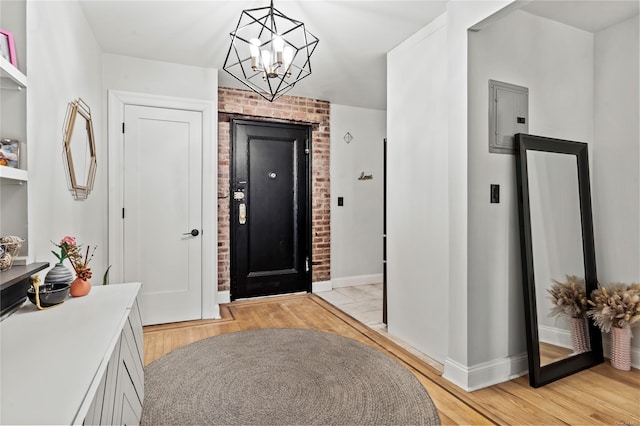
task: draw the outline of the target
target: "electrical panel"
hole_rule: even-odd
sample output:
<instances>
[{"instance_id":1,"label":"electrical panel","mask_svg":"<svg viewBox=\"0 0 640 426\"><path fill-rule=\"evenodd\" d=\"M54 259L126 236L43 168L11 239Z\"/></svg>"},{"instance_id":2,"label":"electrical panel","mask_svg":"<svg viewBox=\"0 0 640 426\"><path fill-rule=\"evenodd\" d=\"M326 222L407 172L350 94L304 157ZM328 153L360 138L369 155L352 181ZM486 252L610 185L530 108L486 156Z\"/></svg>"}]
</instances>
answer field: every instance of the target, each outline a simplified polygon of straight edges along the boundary
<instances>
[{"instance_id":1,"label":"electrical panel","mask_svg":"<svg viewBox=\"0 0 640 426\"><path fill-rule=\"evenodd\" d=\"M498 81L493 80L489 80L489 152L511 154L515 153L514 139L514 135L518 133L528 133L528 88Z\"/></svg>"}]
</instances>

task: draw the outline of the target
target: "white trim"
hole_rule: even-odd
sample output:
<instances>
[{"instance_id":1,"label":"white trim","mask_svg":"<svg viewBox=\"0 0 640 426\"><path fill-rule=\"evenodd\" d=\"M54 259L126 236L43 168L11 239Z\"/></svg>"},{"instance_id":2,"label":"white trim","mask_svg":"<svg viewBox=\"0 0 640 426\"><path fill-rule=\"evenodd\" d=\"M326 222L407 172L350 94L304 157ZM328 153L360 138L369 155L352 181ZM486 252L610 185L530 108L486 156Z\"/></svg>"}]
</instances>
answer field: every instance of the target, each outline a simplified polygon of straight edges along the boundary
<instances>
[{"instance_id":1,"label":"white trim","mask_svg":"<svg viewBox=\"0 0 640 426\"><path fill-rule=\"evenodd\" d=\"M312 282L312 293L316 293L320 292L331 291L332 289L332 283L331 279L326 281L322 281Z\"/></svg>"},{"instance_id":2,"label":"white trim","mask_svg":"<svg viewBox=\"0 0 640 426\"><path fill-rule=\"evenodd\" d=\"M569 349L573 348L571 336L571 333L567 330L559 328L541 325L538 326L539 336L539 341L553 345Z\"/></svg>"},{"instance_id":3,"label":"white trim","mask_svg":"<svg viewBox=\"0 0 640 426\"><path fill-rule=\"evenodd\" d=\"M332 286L333 288L337 288L355 286L371 284L377 284L383 282L383 274L382 273L378 274L374 274L354 276L339 278L335 278L331 280Z\"/></svg>"},{"instance_id":4,"label":"white trim","mask_svg":"<svg viewBox=\"0 0 640 426\"><path fill-rule=\"evenodd\" d=\"M444 369L444 373L442 377L468 392L476 390L496 384L511 380L517 377L527 374L528 370L527 354L525 353L519 355L487 362L468 367L448 358L445 362Z\"/></svg>"},{"instance_id":5,"label":"white trim","mask_svg":"<svg viewBox=\"0 0 640 426\"><path fill-rule=\"evenodd\" d=\"M217 298L218 304L226 304L231 302L230 295L230 291L228 290L224 291L218 291L218 296Z\"/></svg>"},{"instance_id":6,"label":"white trim","mask_svg":"<svg viewBox=\"0 0 640 426\"><path fill-rule=\"evenodd\" d=\"M109 264L113 265L110 272L111 282L123 282L123 225L121 218L121 211L123 203L122 179L119 167L123 161L123 139L122 126L125 104L187 110L201 112L203 129L202 168L203 177L202 190L202 318L220 318L217 287L217 134L215 117L217 116L217 98L209 101L112 90L108 90L108 188L109 192L108 205Z\"/></svg>"}]
</instances>

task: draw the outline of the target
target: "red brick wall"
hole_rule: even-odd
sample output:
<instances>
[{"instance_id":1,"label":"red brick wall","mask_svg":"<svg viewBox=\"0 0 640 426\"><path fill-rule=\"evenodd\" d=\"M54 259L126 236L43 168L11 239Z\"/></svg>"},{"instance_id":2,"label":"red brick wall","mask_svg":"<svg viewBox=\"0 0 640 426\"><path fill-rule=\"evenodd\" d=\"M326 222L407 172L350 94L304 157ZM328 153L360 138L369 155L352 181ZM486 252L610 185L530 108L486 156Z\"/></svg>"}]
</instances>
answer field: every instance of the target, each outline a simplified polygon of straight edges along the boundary
<instances>
[{"instance_id":1,"label":"red brick wall","mask_svg":"<svg viewBox=\"0 0 640 426\"><path fill-rule=\"evenodd\" d=\"M253 92L239 89L219 88L218 93L218 248L218 290L223 291L230 289L230 220L229 209L230 173L230 118L244 118L277 122L290 122L311 125L312 129L312 267L312 282L330 280L330 183L329 172L330 150L330 117L329 102L292 96L284 96L272 103L265 100Z\"/></svg>"}]
</instances>

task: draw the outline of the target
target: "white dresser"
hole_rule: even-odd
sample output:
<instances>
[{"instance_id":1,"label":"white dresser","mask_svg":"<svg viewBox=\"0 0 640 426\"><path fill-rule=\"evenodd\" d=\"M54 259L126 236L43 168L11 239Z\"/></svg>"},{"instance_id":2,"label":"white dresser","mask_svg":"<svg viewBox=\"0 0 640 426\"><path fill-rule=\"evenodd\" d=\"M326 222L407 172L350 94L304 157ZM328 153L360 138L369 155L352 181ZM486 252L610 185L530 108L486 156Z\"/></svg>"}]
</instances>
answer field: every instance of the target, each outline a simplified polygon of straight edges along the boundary
<instances>
[{"instance_id":1,"label":"white dresser","mask_svg":"<svg viewBox=\"0 0 640 426\"><path fill-rule=\"evenodd\" d=\"M141 287L140 282L93 287L88 296L67 299L63 304L52 309L39 311L28 301L11 316L0 323L0 424L138 424L141 416L144 388L142 323L137 298Z\"/></svg>"}]
</instances>

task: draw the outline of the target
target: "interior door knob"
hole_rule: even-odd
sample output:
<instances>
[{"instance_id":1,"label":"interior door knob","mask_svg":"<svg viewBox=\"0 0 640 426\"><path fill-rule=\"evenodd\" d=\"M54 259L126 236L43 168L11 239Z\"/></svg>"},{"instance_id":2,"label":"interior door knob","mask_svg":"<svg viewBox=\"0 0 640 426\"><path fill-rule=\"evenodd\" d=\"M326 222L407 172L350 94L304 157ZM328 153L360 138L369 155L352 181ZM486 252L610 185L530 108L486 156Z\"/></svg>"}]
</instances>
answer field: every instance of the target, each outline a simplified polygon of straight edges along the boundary
<instances>
[{"instance_id":1,"label":"interior door knob","mask_svg":"<svg viewBox=\"0 0 640 426\"><path fill-rule=\"evenodd\" d=\"M199 230L197 229L192 229L190 232L182 234L185 235L189 235L194 236L194 237L199 235Z\"/></svg>"}]
</instances>

